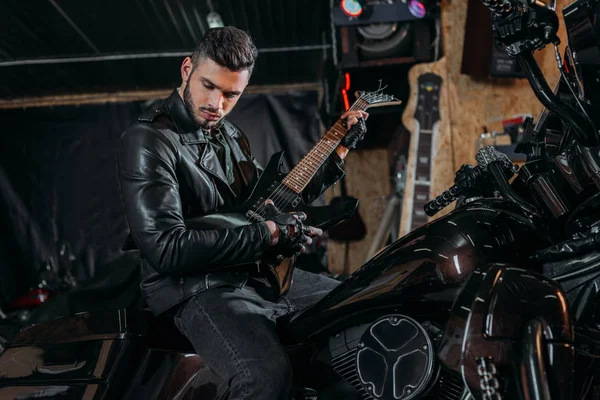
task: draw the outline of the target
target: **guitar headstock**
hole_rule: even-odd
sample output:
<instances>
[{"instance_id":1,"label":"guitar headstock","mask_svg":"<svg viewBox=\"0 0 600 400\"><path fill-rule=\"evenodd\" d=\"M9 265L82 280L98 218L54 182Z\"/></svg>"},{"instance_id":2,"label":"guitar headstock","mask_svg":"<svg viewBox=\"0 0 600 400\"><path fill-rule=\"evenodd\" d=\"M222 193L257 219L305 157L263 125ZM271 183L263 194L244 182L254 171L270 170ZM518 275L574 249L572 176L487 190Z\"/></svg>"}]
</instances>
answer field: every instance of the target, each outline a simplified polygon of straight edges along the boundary
<instances>
[{"instance_id":1,"label":"guitar headstock","mask_svg":"<svg viewBox=\"0 0 600 400\"><path fill-rule=\"evenodd\" d=\"M385 94L383 91L388 87L381 87L377 90L372 92L360 91L356 92L357 100L362 100L367 103L366 108L397 105L402 104L401 100L400 100L389 94Z\"/></svg>"}]
</instances>

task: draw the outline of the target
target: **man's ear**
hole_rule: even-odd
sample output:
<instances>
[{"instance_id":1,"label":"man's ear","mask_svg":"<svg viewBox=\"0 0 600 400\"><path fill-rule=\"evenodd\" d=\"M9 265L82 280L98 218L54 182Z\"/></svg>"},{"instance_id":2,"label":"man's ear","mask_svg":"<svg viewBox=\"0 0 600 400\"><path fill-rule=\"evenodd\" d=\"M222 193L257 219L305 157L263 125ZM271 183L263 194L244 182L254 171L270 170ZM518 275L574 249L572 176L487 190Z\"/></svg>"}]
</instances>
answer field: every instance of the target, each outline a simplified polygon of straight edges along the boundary
<instances>
[{"instance_id":1,"label":"man's ear","mask_svg":"<svg viewBox=\"0 0 600 400\"><path fill-rule=\"evenodd\" d=\"M181 67L181 75L182 81L187 82L192 73L193 69L193 65L192 61L190 57L186 57L183 61Z\"/></svg>"}]
</instances>

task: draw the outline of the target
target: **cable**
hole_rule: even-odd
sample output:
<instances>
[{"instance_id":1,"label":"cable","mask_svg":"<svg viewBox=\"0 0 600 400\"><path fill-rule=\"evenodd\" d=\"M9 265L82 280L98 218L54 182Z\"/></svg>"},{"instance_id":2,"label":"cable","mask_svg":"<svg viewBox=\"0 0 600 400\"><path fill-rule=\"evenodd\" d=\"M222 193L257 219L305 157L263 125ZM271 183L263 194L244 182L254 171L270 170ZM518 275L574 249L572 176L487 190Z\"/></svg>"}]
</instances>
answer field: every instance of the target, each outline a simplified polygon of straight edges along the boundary
<instances>
[{"instance_id":1,"label":"cable","mask_svg":"<svg viewBox=\"0 0 600 400\"><path fill-rule=\"evenodd\" d=\"M572 95L579 106L584 115L587 119L597 136L597 130L592 120L589 116L579 99L571 85L565 72L563 63L562 58L558 49L558 45L554 44L555 57L557 62L559 71L560 71L561 75L568 87Z\"/></svg>"}]
</instances>

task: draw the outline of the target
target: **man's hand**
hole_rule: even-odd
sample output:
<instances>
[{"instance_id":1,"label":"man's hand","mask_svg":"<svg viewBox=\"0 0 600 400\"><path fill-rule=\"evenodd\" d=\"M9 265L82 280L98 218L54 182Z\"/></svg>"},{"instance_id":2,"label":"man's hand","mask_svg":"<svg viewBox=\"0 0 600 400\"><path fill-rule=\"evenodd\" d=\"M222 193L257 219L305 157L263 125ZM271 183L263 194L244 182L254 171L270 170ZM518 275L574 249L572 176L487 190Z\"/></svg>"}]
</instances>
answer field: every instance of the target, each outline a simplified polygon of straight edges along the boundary
<instances>
[{"instance_id":1,"label":"man's hand","mask_svg":"<svg viewBox=\"0 0 600 400\"><path fill-rule=\"evenodd\" d=\"M367 112L360 110L349 110L342 115L340 119L345 120L345 125L348 130L344 138L336 150L336 152L343 160L347 154L348 151L355 148L357 143L363 138L366 132L366 126L364 122L369 116Z\"/></svg>"},{"instance_id":2,"label":"man's hand","mask_svg":"<svg viewBox=\"0 0 600 400\"><path fill-rule=\"evenodd\" d=\"M322 236L323 230L309 226L304 226L302 222L306 219L306 214L302 213L281 213L270 199L265 202L267 222L266 223L271 233L271 246L276 247L283 255L290 256L299 252L305 251L305 245L311 245L313 237Z\"/></svg>"}]
</instances>

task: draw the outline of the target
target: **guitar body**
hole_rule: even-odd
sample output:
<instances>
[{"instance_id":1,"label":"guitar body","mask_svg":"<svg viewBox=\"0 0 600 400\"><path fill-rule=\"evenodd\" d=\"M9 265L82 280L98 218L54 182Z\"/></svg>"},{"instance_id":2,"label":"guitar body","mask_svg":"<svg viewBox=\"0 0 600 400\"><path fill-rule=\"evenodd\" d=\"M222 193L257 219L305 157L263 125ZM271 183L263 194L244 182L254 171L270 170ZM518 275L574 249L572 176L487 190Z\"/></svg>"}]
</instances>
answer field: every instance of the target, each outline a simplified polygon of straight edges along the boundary
<instances>
[{"instance_id":1,"label":"guitar body","mask_svg":"<svg viewBox=\"0 0 600 400\"><path fill-rule=\"evenodd\" d=\"M265 220L264 215L264 204L267 199L271 199L280 210L285 212L300 211L306 213L307 217L305 224L327 230L352 215L358 207L358 200L350 198L329 206L312 207L304 204L300 195L281 184L286 175L281 170L283 159L283 151L272 156L248 199L243 203L227 210L221 210L199 217L186 219L186 225L188 229L202 230L234 228ZM289 289L292 283L295 258L286 258L278 265L274 265L264 262L260 265L268 267L276 278L280 294L285 294Z\"/></svg>"},{"instance_id":2,"label":"guitar body","mask_svg":"<svg viewBox=\"0 0 600 400\"><path fill-rule=\"evenodd\" d=\"M424 212L423 207L432 197L452 185L454 176L453 153L448 94L446 57L443 57L434 62L417 64L410 69L408 79L411 91L402 119L404 125L411 133L405 186L400 227L400 237L431 221ZM450 211L449 207L436 217L437 218Z\"/></svg>"}]
</instances>

